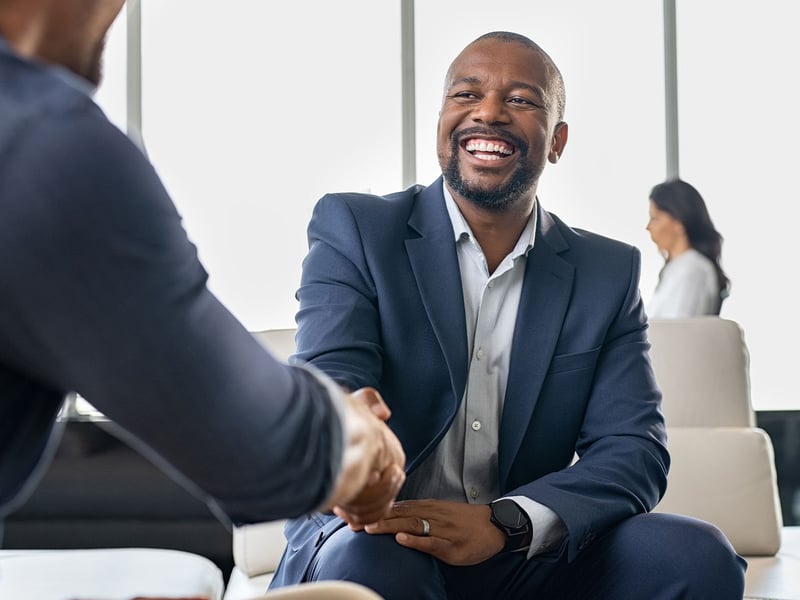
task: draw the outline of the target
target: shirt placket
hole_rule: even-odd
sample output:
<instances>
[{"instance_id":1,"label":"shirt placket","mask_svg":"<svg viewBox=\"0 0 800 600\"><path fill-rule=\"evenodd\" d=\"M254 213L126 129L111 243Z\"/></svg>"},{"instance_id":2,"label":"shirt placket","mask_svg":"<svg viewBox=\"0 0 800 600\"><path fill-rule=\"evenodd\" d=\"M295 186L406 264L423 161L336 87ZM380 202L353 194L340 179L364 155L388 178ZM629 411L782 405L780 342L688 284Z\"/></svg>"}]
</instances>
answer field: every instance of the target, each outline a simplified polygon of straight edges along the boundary
<instances>
[{"instance_id":1,"label":"shirt placket","mask_svg":"<svg viewBox=\"0 0 800 600\"><path fill-rule=\"evenodd\" d=\"M488 280L483 288L477 311L465 404L464 486L469 503L487 503L495 499L498 493L497 472L497 433L501 403L498 394L498 374L495 366L496 350L493 346L493 333L499 307L496 289L499 275L495 275Z\"/></svg>"}]
</instances>

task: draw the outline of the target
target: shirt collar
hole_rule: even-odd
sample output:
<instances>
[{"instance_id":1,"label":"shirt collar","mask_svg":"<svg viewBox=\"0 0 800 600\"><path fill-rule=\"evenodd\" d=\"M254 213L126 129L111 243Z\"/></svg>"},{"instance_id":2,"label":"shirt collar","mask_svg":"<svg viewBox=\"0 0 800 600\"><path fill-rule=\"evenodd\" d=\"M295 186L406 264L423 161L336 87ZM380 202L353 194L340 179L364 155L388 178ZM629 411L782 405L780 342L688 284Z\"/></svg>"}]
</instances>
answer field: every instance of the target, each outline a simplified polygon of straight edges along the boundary
<instances>
[{"instance_id":1,"label":"shirt collar","mask_svg":"<svg viewBox=\"0 0 800 600\"><path fill-rule=\"evenodd\" d=\"M463 239L475 238L470 228L463 215L454 200L443 180L442 185L446 208L454 231L454 238L456 243ZM531 214L522 233L510 255L513 259L526 254L533 248L536 234L537 214L537 206L538 200L535 198L533 209Z\"/></svg>"}]
</instances>

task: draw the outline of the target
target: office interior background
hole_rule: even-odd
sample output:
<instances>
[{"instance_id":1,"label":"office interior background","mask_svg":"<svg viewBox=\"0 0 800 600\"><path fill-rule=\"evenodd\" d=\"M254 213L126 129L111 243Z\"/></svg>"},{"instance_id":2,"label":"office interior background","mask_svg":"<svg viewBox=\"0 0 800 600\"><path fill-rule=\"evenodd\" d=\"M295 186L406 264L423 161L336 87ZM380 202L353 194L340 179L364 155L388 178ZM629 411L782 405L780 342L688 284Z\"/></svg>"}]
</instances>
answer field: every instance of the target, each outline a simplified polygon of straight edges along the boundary
<instances>
[{"instance_id":1,"label":"office interior background","mask_svg":"<svg viewBox=\"0 0 800 600\"><path fill-rule=\"evenodd\" d=\"M130 0L109 35L104 81L95 98L114 123L143 146L175 202L210 277L210 287L250 331L294 326L295 294L306 249L305 229L315 202L326 192L349 190L389 193L415 183L430 184L440 175L435 153L435 132L444 75L451 60L470 40L490 30L513 30L535 39L553 58L565 76L570 137L562 161L547 167L538 192L542 204L572 225L635 244L642 253L641 290L646 303L652 295L663 261L646 231L649 189L675 172L699 188L724 239L723 262L734 287L720 314L741 324L750 352L752 400L760 421L774 439L784 524L800 525L800 399L795 386L795 340L800 339L800 325L795 317L795 220L797 192L792 182L800 137L799 90L791 74L800 43L793 30L800 19L800 5L779 0L607 0L535 1L502 5L466 0L309 0L303 3L227 0L223 9L217 0ZM65 435L64 452L29 502L6 525L5 541L10 548L139 546L178 547L211 557L227 575L232 565L230 535L202 503L132 452L111 443L94 424L75 421Z\"/></svg>"},{"instance_id":2,"label":"office interior background","mask_svg":"<svg viewBox=\"0 0 800 600\"><path fill-rule=\"evenodd\" d=\"M259 0L229 0L223 10L212 0L192 2L133 0L114 26L108 42L105 79L96 99L123 131L134 121L147 151L179 209L217 295L250 330L294 326L295 293L306 248L305 228L315 201L327 191L360 190L386 194L414 183L429 184L440 174L435 154L435 130L444 74L451 60L465 44L488 30L513 30L533 38L553 57L565 77L570 138L562 160L545 171L538 195L543 205L575 227L586 228L636 245L642 253L641 294L648 301L663 261L646 231L649 188L667 177L668 143L676 145L678 175L698 187L724 240L723 263L733 283L721 316L741 323L750 349L752 398L755 410L800 410L795 374L800 323L796 317L796 212L800 90L791 74L800 43L792 28L800 19L800 5L779 0L747 1L575 0L498 5L472 0L383 1L349 0L273 4ZM665 5L673 4L676 88L665 85ZM131 56L129 32L138 27L140 56ZM666 118L669 94L677 100L673 123ZM131 73L141 86L131 97Z\"/></svg>"}]
</instances>

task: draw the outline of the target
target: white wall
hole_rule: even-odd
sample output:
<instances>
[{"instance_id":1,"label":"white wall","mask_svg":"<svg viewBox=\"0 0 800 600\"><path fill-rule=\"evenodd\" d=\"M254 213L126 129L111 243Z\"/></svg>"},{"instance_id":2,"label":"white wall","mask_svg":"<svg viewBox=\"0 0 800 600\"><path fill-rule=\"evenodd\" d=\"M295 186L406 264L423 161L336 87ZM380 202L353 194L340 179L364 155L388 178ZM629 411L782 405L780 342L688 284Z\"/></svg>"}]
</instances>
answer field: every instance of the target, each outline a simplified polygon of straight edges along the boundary
<instances>
[{"instance_id":1,"label":"white wall","mask_svg":"<svg viewBox=\"0 0 800 600\"><path fill-rule=\"evenodd\" d=\"M395 191L401 187L400 72L400 3L362 0L269 3L258 0L230 0L221 11L218 0L198 0L190 4L143 0L144 135L148 151L175 200L210 275L212 288L249 329L291 326L296 305L293 297L305 251L305 227L315 200L326 191L350 190ZM800 120L791 64L800 44L790 28L800 17L798 5L780 0L678 2L679 104L681 175L700 189L725 240L723 259L734 285L722 315L742 322L751 351L753 401L757 409L800 407L793 385L791 340L798 337L798 324L791 318L794 298L792 224L787 216L796 194L790 183ZM502 4L473 0L416 1L418 182L428 184L438 175L434 137L444 71L457 52L478 35L497 28L518 31L540 43L557 62L566 80L570 139L562 161L545 172L540 189L542 204L574 226L591 229L639 246L643 254L642 292L646 301L651 296L662 261L645 230L649 189L665 177L662 2L655 0L580 0ZM125 53L116 30L109 46L108 80L97 96L118 124L125 118L118 107Z\"/></svg>"}]
</instances>

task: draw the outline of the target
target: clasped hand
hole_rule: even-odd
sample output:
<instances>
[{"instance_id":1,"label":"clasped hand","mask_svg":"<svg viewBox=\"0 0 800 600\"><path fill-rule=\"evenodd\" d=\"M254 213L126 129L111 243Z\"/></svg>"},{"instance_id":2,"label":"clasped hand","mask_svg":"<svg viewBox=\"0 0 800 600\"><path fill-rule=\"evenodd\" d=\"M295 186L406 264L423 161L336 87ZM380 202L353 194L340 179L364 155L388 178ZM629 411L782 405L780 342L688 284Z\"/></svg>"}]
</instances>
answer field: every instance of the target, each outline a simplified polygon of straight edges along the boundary
<instances>
[{"instance_id":1,"label":"clasped hand","mask_svg":"<svg viewBox=\"0 0 800 600\"><path fill-rule=\"evenodd\" d=\"M448 564L462 566L478 564L490 558L501 551L505 544L506 535L491 523L489 506L482 504L471 504L443 500L427 499L401 501L394 504L389 515L375 523L367 524L364 529L368 534L394 534L397 542L401 545L427 553ZM424 527L423 520L428 522L428 526Z\"/></svg>"},{"instance_id":2,"label":"clasped hand","mask_svg":"<svg viewBox=\"0 0 800 600\"><path fill-rule=\"evenodd\" d=\"M396 497L405 480L405 454L398 439L386 424L392 413L375 388L364 388L346 395L346 418L345 427L346 443L342 466L333 495L327 506L345 520L352 529L361 530L366 523L372 523L388 515Z\"/></svg>"}]
</instances>

